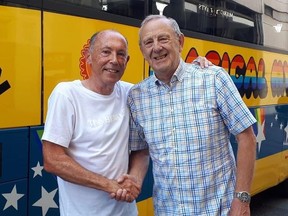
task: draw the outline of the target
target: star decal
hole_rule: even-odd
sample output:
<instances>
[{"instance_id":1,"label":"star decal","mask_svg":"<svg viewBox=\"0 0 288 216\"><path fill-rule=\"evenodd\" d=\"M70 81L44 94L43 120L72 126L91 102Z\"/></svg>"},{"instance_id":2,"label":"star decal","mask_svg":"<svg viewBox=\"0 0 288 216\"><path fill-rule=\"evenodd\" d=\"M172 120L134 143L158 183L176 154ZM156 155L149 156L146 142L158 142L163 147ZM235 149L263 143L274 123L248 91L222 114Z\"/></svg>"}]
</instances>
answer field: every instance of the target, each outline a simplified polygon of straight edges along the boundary
<instances>
[{"instance_id":1,"label":"star decal","mask_svg":"<svg viewBox=\"0 0 288 216\"><path fill-rule=\"evenodd\" d=\"M258 131L258 133L256 139L258 143L258 150L260 153L261 145L262 141L265 140L265 134L263 133L264 129L265 119L262 124L262 126L260 122L257 123Z\"/></svg>"},{"instance_id":2,"label":"star decal","mask_svg":"<svg viewBox=\"0 0 288 216\"><path fill-rule=\"evenodd\" d=\"M52 191L49 193L46 191L44 187L41 187L41 193L42 197L37 201L33 204L33 206L42 207L42 215L45 216L49 208L58 208L58 205L55 203L54 198L56 193L58 189L56 189Z\"/></svg>"},{"instance_id":3,"label":"star decal","mask_svg":"<svg viewBox=\"0 0 288 216\"><path fill-rule=\"evenodd\" d=\"M38 175L42 177L42 174L43 166L40 166L39 160L37 163L37 166L35 167L30 168L34 171L34 175L33 178L34 178Z\"/></svg>"},{"instance_id":4,"label":"star decal","mask_svg":"<svg viewBox=\"0 0 288 216\"><path fill-rule=\"evenodd\" d=\"M7 200L3 210L7 209L8 207L13 206L17 211L18 209L18 200L24 196L24 194L18 194L17 191L16 186L15 184L11 192L12 193L5 193L1 195Z\"/></svg>"},{"instance_id":5,"label":"star decal","mask_svg":"<svg viewBox=\"0 0 288 216\"><path fill-rule=\"evenodd\" d=\"M286 137L284 141L283 145L288 145L288 124L284 129L284 130L286 133Z\"/></svg>"}]
</instances>

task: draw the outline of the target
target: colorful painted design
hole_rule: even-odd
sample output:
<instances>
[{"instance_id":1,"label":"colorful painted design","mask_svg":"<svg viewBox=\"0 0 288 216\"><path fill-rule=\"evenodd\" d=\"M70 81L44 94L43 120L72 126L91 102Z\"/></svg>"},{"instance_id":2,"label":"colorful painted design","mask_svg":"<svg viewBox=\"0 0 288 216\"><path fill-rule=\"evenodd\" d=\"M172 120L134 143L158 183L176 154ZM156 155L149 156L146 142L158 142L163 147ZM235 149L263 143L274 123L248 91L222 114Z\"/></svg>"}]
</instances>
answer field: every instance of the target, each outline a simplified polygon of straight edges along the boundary
<instances>
[{"instance_id":1,"label":"colorful painted design","mask_svg":"<svg viewBox=\"0 0 288 216\"><path fill-rule=\"evenodd\" d=\"M83 79L88 79L90 75L91 71L91 68L89 64L87 64L87 53L89 48L90 40L91 39L88 39L86 45L85 43L81 51L81 56L79 60L80 75L81 75Z\"/></svg>"},{"instance_id":2,"label":"colorful painted design","mask_svg":"<svg viewBox=\"0 0 288 216\"><path fill-rule=\"evenodd\" d=\"M286 75L288 70L288 65L286 60L274 60L269 74L269 68L265 64L264 58L260 58L258 62L256 62L253 56L249 57L249 60L246 62L242 54L236 54L231 58L227 52L224 52L222 58L219 53L215 50L211 50L206 53L205 57L210 60L214 64L223 67L230 75L240 93L242 97L251 98L267 98L268 90L271 86L271 92L273 97L288 96L288 76ZM186 62L192 62L198 55L197 49L194 47L190 49L190 50L186 58ZM269 85L268 75L270 75L270 86Z\"/></svg>"}]
</instances>

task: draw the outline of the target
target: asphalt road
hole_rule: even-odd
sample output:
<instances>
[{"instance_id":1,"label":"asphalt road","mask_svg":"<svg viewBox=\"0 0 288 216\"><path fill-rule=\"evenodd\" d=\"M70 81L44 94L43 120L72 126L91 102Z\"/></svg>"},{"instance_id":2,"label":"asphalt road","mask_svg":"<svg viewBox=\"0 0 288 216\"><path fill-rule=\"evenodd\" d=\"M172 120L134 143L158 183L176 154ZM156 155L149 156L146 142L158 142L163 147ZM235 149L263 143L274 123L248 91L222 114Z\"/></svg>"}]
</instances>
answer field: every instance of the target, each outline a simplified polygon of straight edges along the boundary
<instances>
[{"instance_id":1,"label":"asphalt road","mask_svg":"<svg viewBox=\"0 0 288 216\"><path fill-rule=\"evenodd\" d=\"M258 194L252 197L251 204L250 203L251 209L251 216L288 216L288 194L286 194L286 198L283 194L280 193L281 189L277 188L272 188Z\"/></svg>"}]
</instances>

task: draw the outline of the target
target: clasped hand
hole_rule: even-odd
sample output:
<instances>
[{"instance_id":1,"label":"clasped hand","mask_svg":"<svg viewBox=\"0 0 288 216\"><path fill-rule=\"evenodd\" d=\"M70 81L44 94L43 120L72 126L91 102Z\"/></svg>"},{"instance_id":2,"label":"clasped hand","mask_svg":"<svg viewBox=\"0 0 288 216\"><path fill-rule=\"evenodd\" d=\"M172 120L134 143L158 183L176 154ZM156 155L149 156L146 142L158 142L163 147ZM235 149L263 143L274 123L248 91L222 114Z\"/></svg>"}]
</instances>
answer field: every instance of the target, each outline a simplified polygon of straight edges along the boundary
<instances>
[{"instance_id":1,"label":"clasped hand","mask_svg":"<svg viewBox=\"0 0 288 216\"><path fill-rule=\"evenodd\" d=\"M141 191L141 187L136 178L133 176L126 174L125 174L118 179L117 180L118 184L122 187L115 192L116 193L111 193L110 196L118 201L120 201L133 202L139 195Z\"/></svg>"}]
</instances>

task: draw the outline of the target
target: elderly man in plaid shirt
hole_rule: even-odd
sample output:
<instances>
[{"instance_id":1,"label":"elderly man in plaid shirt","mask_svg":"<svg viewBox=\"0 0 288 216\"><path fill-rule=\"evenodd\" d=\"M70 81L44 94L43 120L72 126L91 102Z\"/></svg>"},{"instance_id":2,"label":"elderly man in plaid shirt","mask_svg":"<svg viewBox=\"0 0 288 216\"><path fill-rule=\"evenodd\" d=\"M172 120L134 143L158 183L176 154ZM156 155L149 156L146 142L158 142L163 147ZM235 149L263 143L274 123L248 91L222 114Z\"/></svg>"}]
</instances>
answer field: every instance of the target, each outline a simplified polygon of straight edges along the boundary
<instances>
[{"instance_id":1,"label":"elderly man in plaid shirt","mask_svg":"<svg viewBox=\"0 0 288 216\"><path fill-rule=\"evenodd\" d=\"M155 215L163 216L172 215L200 216L215 215L250 215L250 189L253 176L256 151L256 141L252 126L256 121L243 101L229 75L223 68L216 66L202 69L198 65L185 63L181 58L180 54L183 48L184 38L175 20L159 15L150 15L142 23L139 33L140 48L145 58L156 73L133 87L127 99L131 114L130 141L131 154L129 175L136 177L140 184L142 184L149 162L149 154L152 160L154 181L153 198ZM235 135L238 144L237 159L236 161L229 140L230 134ZM121 181L125 181L124 177Z\"/></svg>"}]
</instances>

